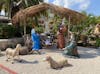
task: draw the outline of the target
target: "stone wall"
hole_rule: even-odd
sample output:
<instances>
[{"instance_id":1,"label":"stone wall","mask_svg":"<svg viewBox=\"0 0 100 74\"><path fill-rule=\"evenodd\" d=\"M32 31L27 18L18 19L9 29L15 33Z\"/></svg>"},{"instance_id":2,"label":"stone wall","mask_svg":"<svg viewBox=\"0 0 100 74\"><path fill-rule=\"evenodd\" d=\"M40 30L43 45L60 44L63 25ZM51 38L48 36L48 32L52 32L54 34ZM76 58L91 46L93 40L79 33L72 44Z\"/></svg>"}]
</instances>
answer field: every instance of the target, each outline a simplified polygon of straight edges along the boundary
<instances>
[{"instance_id":1,"label":"stone wall","mask_svg":"<svg viewBox=\"0 0 100 74\"><path fill-rule=\"evenodd\" d=\"M6 48L10 47L14 48L18 43L23 44L24 42L23 38L12 38L10 39L0 39L0 50L6 50Z\"/></svg>"}]
</instances>

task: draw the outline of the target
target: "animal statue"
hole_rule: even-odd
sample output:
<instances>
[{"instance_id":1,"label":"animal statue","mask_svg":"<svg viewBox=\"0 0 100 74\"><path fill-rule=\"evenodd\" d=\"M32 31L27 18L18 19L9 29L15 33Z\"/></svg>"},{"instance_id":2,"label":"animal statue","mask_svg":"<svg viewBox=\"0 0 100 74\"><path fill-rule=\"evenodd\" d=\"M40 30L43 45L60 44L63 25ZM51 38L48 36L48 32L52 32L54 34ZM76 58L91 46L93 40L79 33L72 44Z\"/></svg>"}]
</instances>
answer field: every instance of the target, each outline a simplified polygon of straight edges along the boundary
<instances>
[{"instance_id":1,"label":"animal statue","mask_svg":"<svg viewBox=\"0 0 100 74\"><path fill-rule=\"evenodd\" d=\"M60 62L55 61L52 57L48 56L47 56L45 60L49 62L47 63L49 63L51 68L54 69L59 69L69 65L68 62L68 60L67 59L59 61Z\"/></svg>"},{"instance_id":2,"label":"animal statue","mask_svg":"<svg viewBox=\"0 0 100 74\"><path fill-rule=\"evenodd\" d=\"M10 59L12 60L12 65L14 63L14 59L17 55L18 60L20 60L19 53L20 48L21 50L21 44L17 44L16 46L17 47L13 49L11 48L7 48L6 50L6 54L7 60L6 60L7 62L9 58Z\"/></svg>"},{"instance_id":3,"label":"animal statue","mask_svg":"<svg viewBox=\"0 0 100 74\"><path fill-rule=\"evenodd\" d=\"M24 44L26 48L27 47L29 53L32 49L32 43L31 36L27 34L28 35L23 36L24 40Z\"/></svg>"},{"instance_id":4,"label":"animal statue","mask_svg":"<svg viewBox=\"0 0 100 74\"><path fill-rule=\"evenodd\" d=\"M20 51L19 49L19 54L22 55L26 55L30 52L29 51L27 46L21 46Z\"/></svg>"},{"instance_id":5,"label":"animal statue","mask_svg":"<svg viewBox=\"0 0 100 74\"><path fill-rule=\"evenodd\" d=\"M26 48L27 46L29 53L32 49L32 41L30 35L27 35L26 37L25 44Z\"/></svg>"}]
</instances>

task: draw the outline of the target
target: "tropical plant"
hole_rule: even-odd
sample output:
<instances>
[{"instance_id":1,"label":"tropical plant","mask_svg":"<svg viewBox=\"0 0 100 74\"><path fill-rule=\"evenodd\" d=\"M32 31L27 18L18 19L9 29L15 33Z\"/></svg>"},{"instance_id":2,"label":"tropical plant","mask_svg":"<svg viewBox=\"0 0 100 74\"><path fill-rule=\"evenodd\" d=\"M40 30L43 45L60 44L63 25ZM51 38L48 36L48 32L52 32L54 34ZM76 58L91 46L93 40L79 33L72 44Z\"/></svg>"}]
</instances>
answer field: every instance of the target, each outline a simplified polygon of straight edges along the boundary
<instances>
[{"instance_id":1,"label":"tropical plant","mask_svg":"<svg viewBox=\"0 0 100 74\"><path fill-rule=\"evenodd\" d=\"M44 0L16 0L14 1L18 4L19 3L21 4L17 7L19 7L17 11L16 10L16 9L11 11L13 12L10 14L15 14L11 16L13 17L16 13L17 12L18 12L18 10L27 8L28 7L38 4L40 4L38 3ZM23 20L26 21L24 23L20 22L19 24L25 24L24 27L24 34L26 34L26 25L27 21L26 23L27 19ZM36 14L35 16L35 22L34 22L36 25L37 27L38 23L38 18ZM12 0L12 2L13 2L13 1ZM28 16L28 18L29 18L29 17ZM34 21L34 20L33 19L33 21ZM32 24L32 23L31 22L31 24Z\"/></svg>"},{"instance_id":2,"label":"tropical plant","mask_svg":"<svg viewBox=\"0 0 100 74\"><path fill-rule=\"evenodd\" d=\"M95 45L96 47L100 47L100 38L96 38L96 44Z\"/></svg>"},{"instance_id":3,"label":"tropical plant","mask_svg":"<svg viewBox=\"0 0 100 74\"><path fill-rule=\"evenodd\" d=\"M39 33L43 33L43 27L41 26L37 26L39 27L35 27L36 32Z\"/></svg>"},{"instance_id":4,"label":"tropical plant","mask_svg":"<svg viewBox=\"0 0 100 74\"><path fill-rule=\"evenodd\" d=\"M80 24L76 25L72 25L71 28L72 31L77 33L79 37L80 36L88 36L91 41L91 39L92 37L90 36L93 36L94 27L95 27L97 23L100 23L100 16L98 16L98 17L91 14L87 14L86 12L82 12L82 15L83 13L86 17L86 19ZM100 38L99 40L96 36L95 38L95 42L96 40L95 46L100 46Z\"/></svg>"},{"instance_id":5,"label":"tropical plant","mask_svg":"<svg viewBox=\"0 0 100 74\"><path fill-rule=\"evenodd\" d=\"M0 26L0 38L4 38L2 39L7 38L20 37L21 37L21 33L17 28L12 25L8 25L8 24L1 23Z\"/></svg>"},{"instance_id":6,"label":"tropical plant","mask_svg":"<svg viewBox=\"0 0 100 74\"><path fill-rule=\"evenodd\" d=\"M82 22L80 23L82 24L74 25L71 27L72 31L79 32L79 33L87 35L91 34L94 29L93 28L97 22L97 17L91 14L87 14L86 12L82 12L82 15L83 13L86 17L86 19Z\"/></svg>"}]
</instances>

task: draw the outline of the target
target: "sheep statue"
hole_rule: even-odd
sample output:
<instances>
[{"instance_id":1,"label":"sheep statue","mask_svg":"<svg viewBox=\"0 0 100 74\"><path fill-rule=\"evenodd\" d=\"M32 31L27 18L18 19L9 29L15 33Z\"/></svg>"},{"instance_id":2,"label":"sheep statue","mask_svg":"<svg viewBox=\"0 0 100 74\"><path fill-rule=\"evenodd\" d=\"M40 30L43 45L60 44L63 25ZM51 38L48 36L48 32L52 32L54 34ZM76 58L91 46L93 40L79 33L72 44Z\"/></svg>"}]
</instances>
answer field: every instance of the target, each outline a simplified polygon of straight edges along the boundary
<instances>
[{"instance_id":1,"label":"sheep statue","mask_svg":"<svg viewBox=\"0 0 100 74\"><path fill-rule=\"evenodd\" d=\"M14 59L17 55L18 60L20 60L19 53L20 48L21 50L21 44L17 44L16 47L17 48L11 49L13 48L7 48L6 50L6 54L7 60L6 60L7 62L10 58L12 61L12 65L14 63Z\"/></svg>"},{"instance_id":2,"label":"sheep statue","mask_svg":"<svg viewBox=\"0 0 100 74\"><path fill-rule=\"evenodd\" d=\"M44 61L48 61L48 63L49 63L51 68L54 69L61 69L61 68L69 66L71 64L68 64L68 60L66 59L59 61L59 62L54 60L52 57L48 56L45 58L44 57Z\"/></svg>"}]
</instances>

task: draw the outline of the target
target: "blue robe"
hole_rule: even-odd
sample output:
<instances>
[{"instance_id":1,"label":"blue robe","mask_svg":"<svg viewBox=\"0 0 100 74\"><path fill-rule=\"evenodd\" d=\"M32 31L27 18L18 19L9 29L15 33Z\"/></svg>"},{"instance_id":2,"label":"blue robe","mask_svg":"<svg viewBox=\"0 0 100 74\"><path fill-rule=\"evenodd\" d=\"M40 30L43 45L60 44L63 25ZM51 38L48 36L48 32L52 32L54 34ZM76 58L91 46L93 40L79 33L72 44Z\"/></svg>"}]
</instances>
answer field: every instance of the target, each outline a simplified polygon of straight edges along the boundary
<instances>
[{"instance_id":1,"label":"blue robe","mask_svg":"<svg viewBox=\"0 0 100 74\"><path fill-rule=\"evenodd\" d=\"M69 43L70 44L65 47L66 48L63 53L65 55L74 56L79 58L80 57L77 50L77 45L75 41L72 41Z\"/></svg>"},{"instance_id":2,"label":"blue robe","mask_svg":"<svg viewBox=\"0 0 100 74\"><path fill-rule=\"evenodd\" d=\"M36 33L32 33L31 36L33 44L32 49L33 50L40 50L41 48L40 36Z\"/></svg>"}]
</instances>

